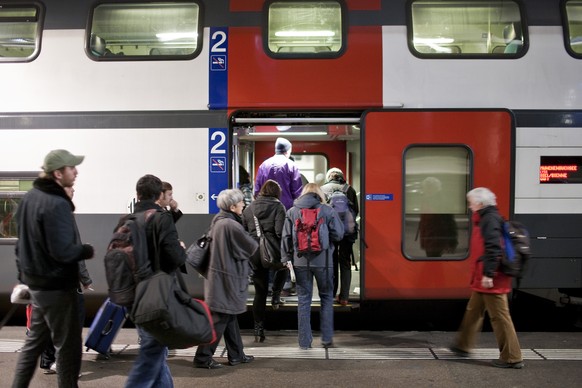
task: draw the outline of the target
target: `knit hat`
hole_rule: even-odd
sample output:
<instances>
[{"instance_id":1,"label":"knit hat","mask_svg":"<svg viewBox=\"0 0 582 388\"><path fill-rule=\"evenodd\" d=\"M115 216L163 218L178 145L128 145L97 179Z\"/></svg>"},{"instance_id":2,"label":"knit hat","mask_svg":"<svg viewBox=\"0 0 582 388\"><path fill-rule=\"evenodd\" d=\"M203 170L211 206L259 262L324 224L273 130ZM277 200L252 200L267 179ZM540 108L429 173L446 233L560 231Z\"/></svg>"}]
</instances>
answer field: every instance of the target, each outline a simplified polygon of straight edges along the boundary
<instances>
[{"instance_id":1,"label":"knit hat","mask_svg":"<svg viewBox=\"0 0 582 388\"><path fill-rule=\"evenodd\" d=\"M330 169L329 169L326 174L326 182L328 182L332 180L332 175L339 175L341 179L344 179L344 175L341 169L334 167Z\"/></svg>"},{"instance_id":2,"label":"knit hat","mask_svg":"<svg viewBox=\"0 0 582 388\"><path fill-rule=\"evenodd\" d=\"M46 155L42 169L47 173L54 171L67 166L71 166L70 167L79 165L84 160L84 156L71 154L69 151L61 149L51 151Z\"/></svg>"},{"instance_id":3,"label":"knit hat","mask_svg":"<svg viewBox=\"0 0 582 388\"><path fill-rule=\"evenodd\" d=\"M284 138L279 137L281 138L277 138L275 145L275 153L278 154L283 154L287 152L291 149L291 142Z\"/></svg>"}]
</instances>

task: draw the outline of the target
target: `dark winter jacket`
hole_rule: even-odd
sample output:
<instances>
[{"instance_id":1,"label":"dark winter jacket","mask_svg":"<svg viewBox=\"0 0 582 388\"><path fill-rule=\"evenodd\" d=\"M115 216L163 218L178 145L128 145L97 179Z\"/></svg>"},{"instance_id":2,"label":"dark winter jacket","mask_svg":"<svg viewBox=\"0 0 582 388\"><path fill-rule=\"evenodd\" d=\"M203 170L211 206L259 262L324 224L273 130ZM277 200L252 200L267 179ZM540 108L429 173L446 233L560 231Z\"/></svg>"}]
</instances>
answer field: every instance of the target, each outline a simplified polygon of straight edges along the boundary
<instances>
[{"instance_id":1,"label":"dark winter jacket","mask_svg":"<svg viewBox=\"0 0 582 388\"><path fill-rule=\"evenodd\" d=\"M273 243L274 246L280 246L283 227L285 219L285 207L277 198L265 196L259 196L251 205L244 210L242 220L243 226L258 243L259 240L253 216L253 213L257 218L266 238ZM280 255L274 259L276 262L280 262Z\"/></svg>"},{"instance_id":2,"label":"dark winter jacket","mask_svg":"<svg viewBox=\"0 0 582 388\"><path fill-rule=\"evenodd\" d=\"M321 203L318 195L314 193L306 193L296 200L293 207L287 211L286 218L283 230L281 250L282 256L282 262L292 261L294 266L327 267L333 268L333 258L332 256L334 247L333 242L339 241L343 238L344 232L343 224L336 212L329 205ZM297 237L295 228L296 220L300 218L302 208L311 209L320 208L320 217L324 219L324 223L320 227L319 232L320 242L322 246L322 250L319 254L308 257L304 256L299 257L297 254Z\"/></svg>"},{"instance_id":3,"label":"dark winter jacket","mask_svg":"<svg viewBox=\"0 0 582 388\"><path fill-rule=\"evenodd\" d=\"M502 234L502 219L495 206L488 206L473 214L472 218L473 226L471 238L471 245L472 255L476 255L477 258L474 264L471 282L471 289L483 293L503 294L511 292L512 279L500 271L498 269L503 249L501 244ZM483 276L485 276L493 278L493 288L482 288L481 281Z\"/></svg>"},{"instance_id":4,"label":"dark winter jacket","mask_svg":"<svg viewBox=\"0 0 582 388\"><path fill-rule=\"evenodd\" d=\"M227 314L240 314L246 312L247 308L246 304L248 293L248 276L250 271L249 258L254 254L258 247L257 242L244 230L240 217L234 213L221 210L212 221L212 240L210 246L210 260L207 278L205 285L205 300L211 311Z\"/></svg>"},{"instance_id":5,"label":"dark winter jacket","mask_svg":"<svg viewBox=\"0 0 582 388\"><path fill-rule=\"evenodd\" d=\"M79 283L79 261L91 258L94 252L90 245L82 244L73 213L74 205L62 186L52 179L38 178L33 182L33 188L25 195L16 212L19 239L15 249L19 280L34 290L63 290L77 288Z\"/></svg>"},{"instance_id":6,"label":"dark winter jacket","mask_svg":"<svg viewBox=\"0 0 582 388\"><path fill-rule=\"evenodd\" d=\"M184 249L180 244L174 220L171 212L165 211L153 201L138 201L135 207L135 213L142 212L151 209L160 210L153 214L146 224L146 235L148 243L148 252L150 260L155 257L156 248L154 242L154 235L157 236L157 248L159 256L160 269L167 273L171 273L184 264L186 259L186 254ZM156 269L154 265L152 260L152 268ZM123 223L120 221L118 227Z\"/></svg>"}]
</instances>

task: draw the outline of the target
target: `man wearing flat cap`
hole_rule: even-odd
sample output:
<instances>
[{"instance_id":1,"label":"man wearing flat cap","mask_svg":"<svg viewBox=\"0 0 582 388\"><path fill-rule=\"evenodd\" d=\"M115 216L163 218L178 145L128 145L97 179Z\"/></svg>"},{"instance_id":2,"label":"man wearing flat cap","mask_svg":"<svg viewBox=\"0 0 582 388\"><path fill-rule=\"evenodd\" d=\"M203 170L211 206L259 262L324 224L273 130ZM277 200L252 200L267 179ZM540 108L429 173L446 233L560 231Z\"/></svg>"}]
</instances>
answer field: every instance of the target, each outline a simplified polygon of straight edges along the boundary
<instances>
[{"instance_id":1,"label":"man wearing flat cap","mask_svg":"<svg viewBox=\"0 0 582 388\"><path fill-rule=\"evenodd\" d=\"M88 244L82 244L73 213L74 205L64 189L73 186L77 175L77 166L83 161L84 156L73 155L68 151L60 149L49 152L45 158L41 174L33 183L33 187L23 198L16 212L16 219L19 237L15 250L19 281L29 286L33 305L30 332L18 360L12 387L28 387L32 378L38 362L38 358L51 338L56 349L58 382L58 387L77 387L77 383L81 364L82 344L77 293L79 282L79 262L93 257L94 253L93 247Z\"/></svg>"},{"instance_id":2,"label":"man wearing flat cap","mask_svg":"<svg viewBox=\"0 0 582 388\"><path fill-rule=\"evenodd\" d=\"M301 175L298 168L293 161L289 159L291 154L292 146L291 142L284 138L277 138L275 145L275 155L264 161L259 167L255 181L254 196L257 197L260 190L265 182L270 179L276 181L281 187L282 192L280 200L287 210L293 206L293 201L301 195L302 185Z\"/></svg>"}]
</instances>

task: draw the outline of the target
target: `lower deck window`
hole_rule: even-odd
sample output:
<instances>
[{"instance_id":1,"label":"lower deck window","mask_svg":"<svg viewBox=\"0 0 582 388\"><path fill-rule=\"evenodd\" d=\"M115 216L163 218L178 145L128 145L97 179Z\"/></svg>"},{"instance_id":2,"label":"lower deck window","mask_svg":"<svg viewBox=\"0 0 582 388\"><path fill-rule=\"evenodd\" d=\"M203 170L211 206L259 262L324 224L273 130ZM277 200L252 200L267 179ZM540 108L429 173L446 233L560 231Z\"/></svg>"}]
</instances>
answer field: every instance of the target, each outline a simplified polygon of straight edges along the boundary
<instances>
[{"instance_id":1,"label":"lower deck window","mask_svg":"<svg viewBox=\"0 0 582 388\"><path fill-rule=\"evenodd\" d=\"M17 227L15 217L16 212L22 198L32 187L33 178L24 177L22 178L2 177L0 172L0 242L7 241L17 238Z\"/></svg>"}]
</instances>

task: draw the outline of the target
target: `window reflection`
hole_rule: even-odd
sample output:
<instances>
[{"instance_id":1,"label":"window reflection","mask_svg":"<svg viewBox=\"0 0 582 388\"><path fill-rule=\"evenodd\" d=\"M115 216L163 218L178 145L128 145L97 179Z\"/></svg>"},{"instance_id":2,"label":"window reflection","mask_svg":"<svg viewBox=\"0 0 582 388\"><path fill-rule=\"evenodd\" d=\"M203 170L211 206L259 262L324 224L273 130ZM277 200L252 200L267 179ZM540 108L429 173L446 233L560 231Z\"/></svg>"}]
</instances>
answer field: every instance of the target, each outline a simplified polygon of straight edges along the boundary
<instances>
[{"instance_id":1,"label":"window reflection","mask_svg":"<svg viewBox=\"0 0 582 388\"><path fill-rule=\"evenodd\" d=\"M462 259L468 255L469 223L465 197L470 185L470 151L463 146L452 147L428 146L424 147L416 146L408 149L404 156L405 195L404 200L405 211L403 245L403 250L406 257L413 259Z\"/></svg>"}]
</instances>

